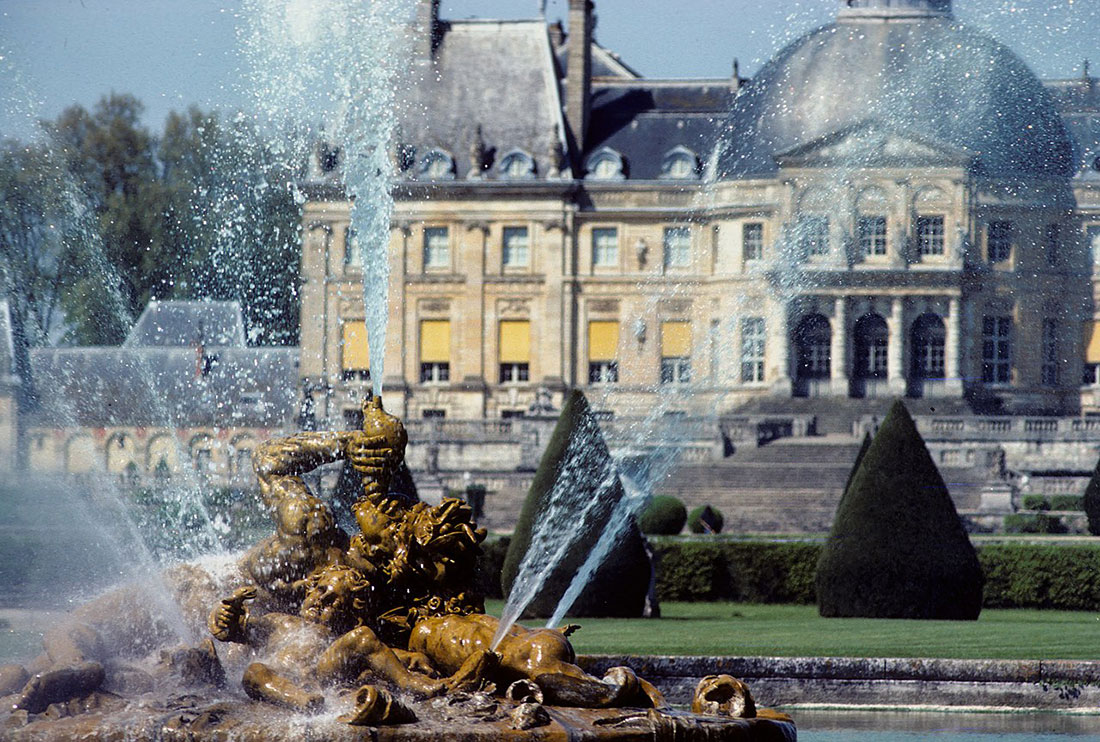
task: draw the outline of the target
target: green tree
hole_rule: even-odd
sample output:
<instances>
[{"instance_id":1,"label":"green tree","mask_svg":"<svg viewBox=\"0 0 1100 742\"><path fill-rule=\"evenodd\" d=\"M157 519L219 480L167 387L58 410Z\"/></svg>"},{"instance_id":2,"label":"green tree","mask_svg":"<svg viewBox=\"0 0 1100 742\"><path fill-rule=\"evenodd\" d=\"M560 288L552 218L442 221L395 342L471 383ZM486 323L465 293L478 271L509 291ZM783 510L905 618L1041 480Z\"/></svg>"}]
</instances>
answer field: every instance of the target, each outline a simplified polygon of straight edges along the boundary
<instances>
[{"instance_id":1,"label":"green tree","mask_svg":"<svg viewBox=\"0 0 1100 742\"><path fill-rule=\"evenodd\" d=\"M977 556L962 525L946 487L903 403L895 402L867 450L840 503L829 538L822 551L815 580L821 616L846 616L945 619L976 619L981 611L983 578Z\"/></svg>"},{"instance_id":2,"label":"green tree","mask_svg":"<svg viewBox=\"0 0 1100 742\"><path fill-rule=\"evenodd\" d=\"M51 143L65 158L71 179L83 192L95 215L97 233L88 235L73 258L78 277L62 300L70 328L69 339L79 344L116 344L122 341L134 317L151 298L171 296L171 273L176 262L165 241L164 215L167 204L166 194L158 178L154 137L140 122L143 105L133 96L112 93L99 101L90 113L79 105L70 107L46 127Z\"/></svg>"},{"instance_id":3,"label":"green tree","mask_svg":"<svg viewBox=\"0 0 1100 742\"><path fill-rule=\"evenodd\" d=\"M299 210L290 187L298 174L295 169L271 152L263 137L246 117L238 115L226 122L216 113L205 113L193 106L184 114L170 113L157 153L163 165L165 184L170 194L170 229L177 253L188 257L176 279L174 295L178 298L208 298L239 301L244 309L250 342L257 344L296 344L299 336Z\"/></svg>"},{"instance_id":4,"label":"green tree","mask_svg":"<svg viewBox=\"0 0 1100 742\"><path fill-rule=\"evenodd\" d=\"M91 208L93 226L72 258L74 279L62 298L71 341L82 344L114 344L122 341L134 318L152 298L239 300L244 308L249 341L256 344L297 343L299 270L298 208L291 188L299 172L274 153L246 116L237 115L227 124L215 113L205 113L195 107L167 118L163 135L155 137L141 122L142 104L132 96L111 93L89 112L80 106L71 107L45 126L50 142L64 160L69 179Z\"/></svg>"},{"instance_id":5,"label":"green tree","mask_svg":"<svg viewBox=\"0 0 1100 742\"><path fill-rule=\"evenodd\" d=\"M0 296L8 300L13 326L15 361L19 375L30 383L28 347L47 344L51 332L58 331L62 321L61 298L76 275L75 253L82 231L87 227L81 194L68 187L64 165L53 156L50 148L39 143L26 145L14 140L0 142ZM24 405L34 399L33 385L23 386Z\"/></svg>"}]
</instances>

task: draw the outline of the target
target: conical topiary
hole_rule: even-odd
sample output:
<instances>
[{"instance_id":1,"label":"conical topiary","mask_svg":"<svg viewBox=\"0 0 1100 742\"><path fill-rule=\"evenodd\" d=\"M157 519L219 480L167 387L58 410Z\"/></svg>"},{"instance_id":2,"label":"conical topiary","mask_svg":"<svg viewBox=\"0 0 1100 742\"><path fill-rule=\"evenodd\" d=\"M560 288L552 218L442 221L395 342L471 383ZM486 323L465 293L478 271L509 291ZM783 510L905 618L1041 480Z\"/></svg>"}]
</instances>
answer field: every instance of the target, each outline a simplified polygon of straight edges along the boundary
<instances>
[{"instance_id":1,"label":"conical topiary","mask_svg":"<svg viewBox=\"0 0 1100 742\"><path fill-rule=\"evenodd\" d=\"M980 613L984 580L977 556L962 525L946 487L903 403L895 402L867 450L840 503L831 532L820 557L816 577L819 612L823 616L943 619L976 619Z\"/></svg>"},{"instance_id":2,"label":"conical topiary","mask_svg":"<svg viewBox=\"0 0 1100 742\"><path fill-rule=\"evenodd\" d=\"M502 586L506 598L511 593L525 555L533 542L540 561L560 549L563 557L550 569L524 614L528 616L551 616L579 568L596 544L616 505L623 498L623 490L601 432L584 396L579 390L568 396L538 468L524 504L503 565ZM597 569L567 615L573 616L642 616L650 580L651 568L638 527L632 521L601 567ZM552 500L571 502L571 507L554 506ZM542 535L535 535L537 525Z\"/></svg>"},{"instance_id":3,"label":"conical topiary","mask_svg":"<svg viewBox=\"0 0 1100 742\"><path fill-rule=\"evenodd\" d=\"M1100 460L1097 465L1085 490L1083 501L1083 505L1087 518L1089 534L1100 535Z\"/></svg>"},{"instance_id":4,"label":"conical topiary","mask_svg":"<svg viewBox=\"0 0 1100 742\"><path fill-rule=\"evenodd\" d=\"M872 442L872 435L868 430L865 434L858 452L856 456L842 492L842 496L847 493L851 485L852 481L862 462Z\"/></svg>"}]
</instances>

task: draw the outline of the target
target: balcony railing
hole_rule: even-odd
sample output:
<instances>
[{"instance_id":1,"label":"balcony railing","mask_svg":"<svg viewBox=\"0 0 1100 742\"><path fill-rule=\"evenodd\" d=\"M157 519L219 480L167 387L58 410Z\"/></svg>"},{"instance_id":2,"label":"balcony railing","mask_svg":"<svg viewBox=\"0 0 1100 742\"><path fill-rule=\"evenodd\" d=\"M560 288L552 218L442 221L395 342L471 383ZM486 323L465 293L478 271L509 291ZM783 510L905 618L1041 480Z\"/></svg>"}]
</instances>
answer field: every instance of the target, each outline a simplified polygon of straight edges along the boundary
<instances>
[{"instance_id":1,"label":"balcony railing","mask_svg":"<svg viewBox=\"0 0 1100 742\"><path fill-rule=\"evenodd\" d=\"M953 441L979 438L986 440L1069 441L1100 441L1100 418L1070 417L984 416L916 416L914 420L921 435L929 440ZM871 431L882 422L879 417L863 416L857 423L857 433L861 435L866 431Z\"/></svg>"}]
</instances>

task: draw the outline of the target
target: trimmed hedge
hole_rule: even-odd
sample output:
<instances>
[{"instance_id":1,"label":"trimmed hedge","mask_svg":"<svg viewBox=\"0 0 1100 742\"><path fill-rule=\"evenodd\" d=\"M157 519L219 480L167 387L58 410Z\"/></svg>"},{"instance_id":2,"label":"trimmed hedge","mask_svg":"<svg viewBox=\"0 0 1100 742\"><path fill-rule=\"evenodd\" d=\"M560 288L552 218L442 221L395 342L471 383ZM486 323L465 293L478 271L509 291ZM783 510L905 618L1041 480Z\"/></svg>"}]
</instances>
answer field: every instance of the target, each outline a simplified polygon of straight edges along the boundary
<instances>
[{"instance_id":1,"label":"trimmed hedge","mask_svg":"<svg viewBox=\"0 0 1100 742\"><path fill-rule=\"evenodd\" d=\"M1051 510L1058 511L1084 511L1084 499L1082 495L1054 495L1050 497Z\"/></svg>"},{"instance_id":2,"label":"trimmed hedge","mask_svg":"<svg viewBox=\"0 0 1100 742\"><path fill-rule=\"evenodd\" d=\"M1084 610L1095 611L1100 609L1100 546L1031 544L1025 545L997 544L979 548L979 559L986 577L984 606L995 608L1042 608L1064 610Z\"/></svg>"},{"instance_id":3,"label":"trimmed hedge","mask_svg":"<svg viewBox=\"0 0 1100 742\"><path fill-rule=\"evenodd\" d=\"M650 539L657 559L657 591L659 600L695 602L715 601L814 604L813 574L822 544L797 542L734 542L714 539L696 540L682 537ZM976 547L985 580L983 607L988 608L1031 608L1100 611L1100 544L1049 545L1045 544L989 544ZM485 541L478 569L478 583L487 598L500 598L499 575L509 540L506 536Z\"/></svg>"},{"instance_id":4,"label":"trimmed hedge","mask_svg":"<svg viewBox=\"0 0 1100 742\"><path fill-rule=\"evenodd\" d=\"M1051 501L1044 495L1029 494L1022 497L1022 509L1030 511L1049 511L1051 508Z\"/></svg>"},{"instance_id":5,"label":"trimmed hedge","mask_svg":"<svg viewBox=\"0 0 1100 742\"><path fill-rule=\"evenodd\" d=\"M1025 512L1006 515L1004 519L1004 528L1007 534L1059 534L1066 533L1068 529L1060 517L1050 515L1045 512Z\"/></svg>"},{"instance_id":6,"label":"trimmed hedge","mask_svg":"<svg viewBox=\"0 0 1100 742\"><path fill-rule=\"evenodd\" d=\"M656 586L658 601L706 601L727 600L766 603L809 603L814 601L814 574L821 546L813 543L709 542L663 539L653 539L651 543L655 554L657 579Z\"/></svg>"}]
</instances>

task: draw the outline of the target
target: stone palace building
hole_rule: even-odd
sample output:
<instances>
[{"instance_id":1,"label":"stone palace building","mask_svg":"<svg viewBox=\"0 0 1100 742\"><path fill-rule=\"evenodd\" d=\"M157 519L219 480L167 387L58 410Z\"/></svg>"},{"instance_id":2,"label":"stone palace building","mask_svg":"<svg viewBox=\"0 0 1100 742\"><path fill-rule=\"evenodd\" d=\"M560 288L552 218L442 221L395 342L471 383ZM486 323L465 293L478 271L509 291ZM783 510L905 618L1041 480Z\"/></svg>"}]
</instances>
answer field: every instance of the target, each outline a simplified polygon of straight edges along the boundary
<instances>
[{"instance_id":1,"label":"stone palace building","mask_svg":"<svg viewBox=\"0 0 1100 742\"><path fill-rule=\"evenodd\" d=\"M688 399L719 413L793 405L905 396L950 410L1067 415L1100 410L1095 260L1100 259L1100 99L1092 77L1043 82L1010 49L953 18L950 0L843 0L833 23L800 36L748 79L647 79L593 40L593 2L569 0L568 31L544 21L441 20L436 0L419 5L416 57L394 154L399 173L390 241L390 325L383 384L387 407L408 418L497 419L527 414L540 390L556 404L566 387L584 387L606 417L642 415L663 403L673 412ZM346 192L338 178L340 151L322 147L304 186L301 380L328 421L350 420L369 384L359 265ZM663 391L691 388L670 403Z\"/></svg>"}]
</instances>

